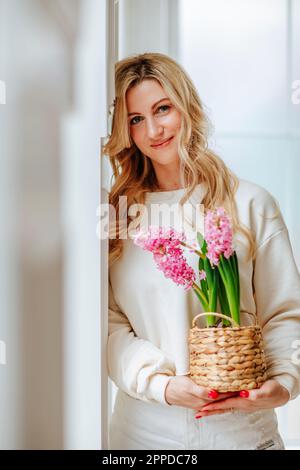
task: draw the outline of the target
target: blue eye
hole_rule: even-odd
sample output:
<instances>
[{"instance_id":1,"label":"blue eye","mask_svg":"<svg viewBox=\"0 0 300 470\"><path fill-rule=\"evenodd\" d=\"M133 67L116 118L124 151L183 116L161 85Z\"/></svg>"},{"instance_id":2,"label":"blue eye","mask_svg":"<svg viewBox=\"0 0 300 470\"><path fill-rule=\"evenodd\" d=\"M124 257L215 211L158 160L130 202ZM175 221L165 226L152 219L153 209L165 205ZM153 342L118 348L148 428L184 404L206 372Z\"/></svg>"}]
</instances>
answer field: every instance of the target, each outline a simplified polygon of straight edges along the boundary
<instances>
[{"instance_id":1,"label":"blue eye","mask_svg":"<svg viewBox=\"0 0 300 470\"><path fill-rule=\"evenodd\" d=\"M165 108L169 109L171 107L168 105L163 105L161 106L157 109Z\"/></svg>"},{"instance_id":2,"label":"blue eye","mask_svg":"<svg viewBox=\"0 0 300 470\"><path fill-rule=\"evenodd\" d=\"M131 125L135 125L140 121L134 122L135 118L136 119L140 117L141 116L135 116L135 117L131 119L130 124ZM172 106L167 105L164 105L160 106L158 109L157 107L157 111L163 108L168 108L164 111L166 111Z\"/></svg>"},{"instance_id":3,"label":"blue eye","mask_svg":"<svg viewBox=\"0 0 300 470\"><path fill-rule=\"evenodd\" d=\"M130 123L131 125L135 125L137 123L133 122L133 121L140 116L135 116L135 117L131 119Z\"/></svg>"}]
</instances>

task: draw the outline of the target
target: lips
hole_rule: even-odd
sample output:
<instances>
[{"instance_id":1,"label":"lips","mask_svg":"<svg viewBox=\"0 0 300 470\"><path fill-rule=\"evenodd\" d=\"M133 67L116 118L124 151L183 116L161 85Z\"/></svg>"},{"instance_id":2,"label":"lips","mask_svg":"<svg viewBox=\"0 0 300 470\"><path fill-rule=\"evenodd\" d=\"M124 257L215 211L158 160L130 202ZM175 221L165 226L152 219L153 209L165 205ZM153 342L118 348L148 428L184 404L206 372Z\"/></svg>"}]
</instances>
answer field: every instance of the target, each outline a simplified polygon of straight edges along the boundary
<instances>
[{"instance_id":1,"label":"lips","mask_svg":"<svg viewBox=\"0 0 300 470\"><path fill-rule=\"evenodd\" d=\"M158 144L152 145L150 146L153 147L158 147L163 146L161 145L169 141L173 138L173 136L171 137L167 139L166 139Z\"/></svg>"}]
</instances>

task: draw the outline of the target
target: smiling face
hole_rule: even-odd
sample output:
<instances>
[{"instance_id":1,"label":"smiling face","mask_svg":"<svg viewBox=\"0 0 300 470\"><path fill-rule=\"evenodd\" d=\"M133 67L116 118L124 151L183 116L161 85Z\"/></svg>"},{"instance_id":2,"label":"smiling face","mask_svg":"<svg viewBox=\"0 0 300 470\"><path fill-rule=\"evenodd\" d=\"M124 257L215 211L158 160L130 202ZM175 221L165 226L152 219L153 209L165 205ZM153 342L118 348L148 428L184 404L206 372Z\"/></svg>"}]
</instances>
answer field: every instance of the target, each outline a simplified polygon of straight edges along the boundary
<instances>
[{"instance_id":1,"label":"smiling face","mask_svg":"<svg viewBox=\"0 0 300 470\"><path fill-rule=\"evenodd\" d=\"M126 97L129 132L134 142L143 154L147 156L151 159L156 171L160 165L169 166L170 170L178 166L179 158L177 148L178 136L181 125L181 116L179 112L172 103L161 85L155 79L145 79L139 84L128 90ZM156 145L168 139L172 140L162 145Z\"/></svg>"}]
</instances>

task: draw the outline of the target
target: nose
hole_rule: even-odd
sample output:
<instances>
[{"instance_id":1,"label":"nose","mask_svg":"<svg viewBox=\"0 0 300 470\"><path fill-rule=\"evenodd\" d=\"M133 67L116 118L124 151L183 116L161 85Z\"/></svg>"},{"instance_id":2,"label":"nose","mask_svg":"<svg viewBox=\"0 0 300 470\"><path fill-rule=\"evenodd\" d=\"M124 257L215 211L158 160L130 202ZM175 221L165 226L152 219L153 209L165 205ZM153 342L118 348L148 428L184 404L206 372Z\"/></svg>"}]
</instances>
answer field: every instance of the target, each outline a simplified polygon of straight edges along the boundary
<instances>
[{"instance_id":1,"label":"nose","mask_svg":"<svg viewBox=\"0 0 300 470\"><path fill-rule=\"evenodd\" d=\"M146 128L147 136L150 138L148 139L156 140L159 138L158 137L162 136L163 132L163 126L155 121L155 119L149 118L148 122L147 120Z\"/></svg>"}]
</instances>

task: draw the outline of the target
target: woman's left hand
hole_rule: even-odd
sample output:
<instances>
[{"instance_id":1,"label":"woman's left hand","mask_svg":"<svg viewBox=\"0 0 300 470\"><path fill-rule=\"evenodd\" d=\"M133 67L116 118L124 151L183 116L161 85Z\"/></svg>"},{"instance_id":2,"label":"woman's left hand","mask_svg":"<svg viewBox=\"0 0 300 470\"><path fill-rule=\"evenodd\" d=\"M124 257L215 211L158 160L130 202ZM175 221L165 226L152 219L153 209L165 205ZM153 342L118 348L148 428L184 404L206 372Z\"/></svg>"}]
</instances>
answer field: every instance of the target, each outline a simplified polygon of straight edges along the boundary
<instances>
[{"instance_id":1,"label":"woman's left hand","mask_svg":"<svg viewBox=\"0 0 300 470\"><path fill-rule=\"evenodd\" d=\"M275 408L284 405L289 401L290 397L288 390L273 379L269 379L260 388L247 391L240 392L240 396L228 398L218 402L205 404L198 412L195 417L209 416L215 414L219 414L229 412L237 409L246 412L252 412L263 409Z\"/></svg>"}]
</instances>

